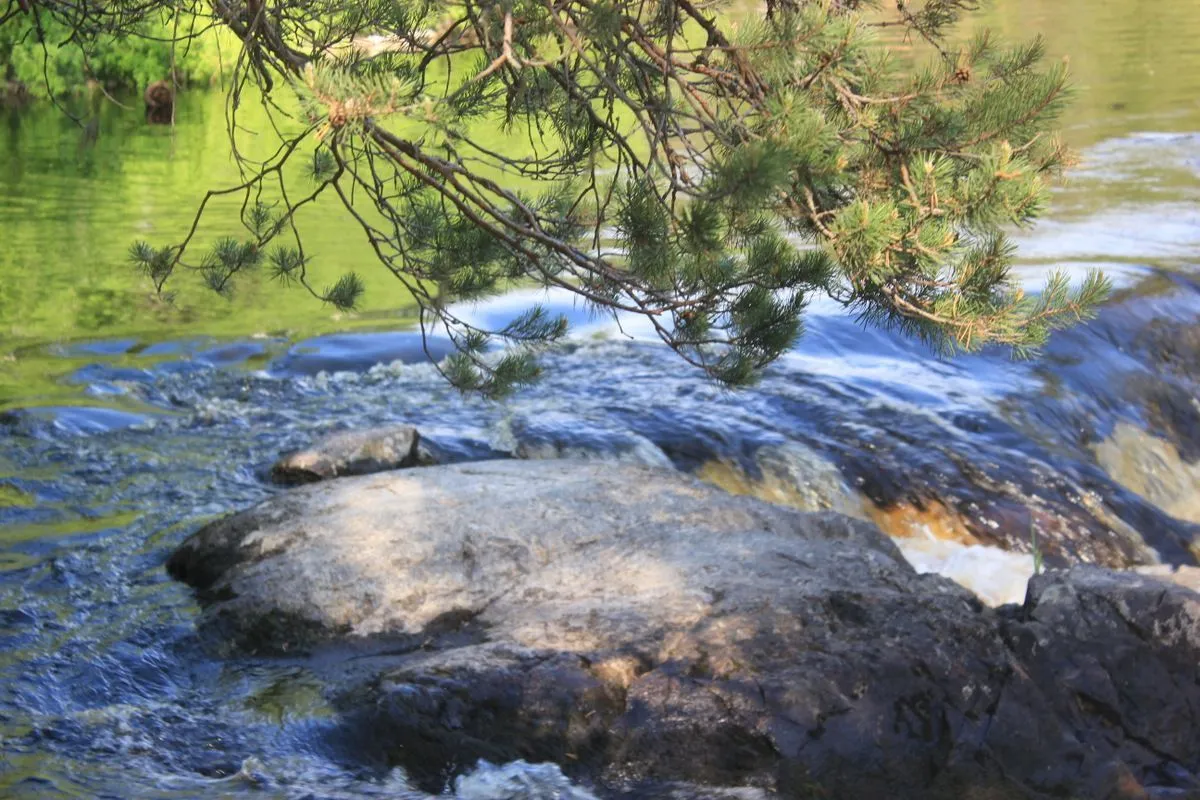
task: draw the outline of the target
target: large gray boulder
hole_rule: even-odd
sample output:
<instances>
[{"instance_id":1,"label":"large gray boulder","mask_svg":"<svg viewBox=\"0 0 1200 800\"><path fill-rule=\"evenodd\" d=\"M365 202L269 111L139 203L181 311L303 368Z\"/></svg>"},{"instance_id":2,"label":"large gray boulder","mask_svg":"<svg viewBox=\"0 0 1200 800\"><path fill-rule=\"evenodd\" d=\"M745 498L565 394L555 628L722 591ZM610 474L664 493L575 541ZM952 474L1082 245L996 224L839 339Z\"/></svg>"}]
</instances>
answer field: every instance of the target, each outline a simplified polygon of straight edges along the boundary
<instances>
[{"instance_id":1,"label":"large gray boulder","mask_svg":"<svg viewBox=\"0 0 1200 800\"><path fill-rule=\"evenodd\" d=\"M914 573L890 540L869 524L831 513L809 514L722 492L673 473L646 468L566 461L470 463L340 480L297 489L197 531L169 559L170 573L200 589L203 630L235 653L311 655L343 711L341 727L363 757L399 764L431 792L478 759L552 761L609 793L676 785L761 786L788 798L1200 798L1200 595L1153 577L1082 568L1035 578L1025 606L992 611L947 579Z\"/></svg>"}]
</instances>

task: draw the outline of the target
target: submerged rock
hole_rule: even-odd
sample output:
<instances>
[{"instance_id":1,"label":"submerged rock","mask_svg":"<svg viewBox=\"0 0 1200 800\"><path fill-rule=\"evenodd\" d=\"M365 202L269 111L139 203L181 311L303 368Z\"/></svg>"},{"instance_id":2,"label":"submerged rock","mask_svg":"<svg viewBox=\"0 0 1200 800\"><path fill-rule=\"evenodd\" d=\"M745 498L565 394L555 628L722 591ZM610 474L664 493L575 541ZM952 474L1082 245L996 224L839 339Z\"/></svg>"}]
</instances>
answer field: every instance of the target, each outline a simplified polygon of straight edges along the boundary
<instances>
[{"instance_id":1,"label":"submerged rock","mask_svg":"<svg viewBox=\"0 0 1200 800\"><path fill-rule=\"evenodd\" d=\"M1119 423L1114 428L1112 436L1095 446L1097 462L1113 479L1177 519L1200 523L1200 463L1188 463L1182 459L1177 448L1168 441L1152 435L1128 423Z\"/></svg>"},{"instance_id":2,"label":"submerged rock","mask_svg":"<svg viewBox=\"0 0 1200 800\"><path fill-rule=\"evenodd\" d=\"M868 515L863 498L848 488L837 467L814 450L798 443L790 443L761 446L753 454L749 470L736 462L716 458L702 463L695 473L700 479L738 495L746 495L805 511L835 511L864 520Z\"/></svg>"},{"instance_id":3,"label":"submerged rock","mask_svg":"<svg viewBox=\"0 0 1200 800\"><path fill-rule=\"evenodd\" d=\"M502 426L498 438L498 444L518 458L533 460L563 459L607 461L652 467L672 468L672 462L659 448L646 438L623 428L592 419L555 412L543 412L536 415L521 415L509 420Z\"/></svg>"},{"instance_id":4,"label":"submerged rock","mask_svg":"<svg viewBox=\"0 0 1200 800\"><path fill-rule=\"evenodd\" d=\"M731 495L668 471L573 461L506 461L469 464L341 480L300 488L199 530L170 557L168 570L201 591L203 630L237 652L296 654L310 647L364 759L397 763L430 792L480 760L554 762L604 795L639 796L638 787L684 782L715 787L759 787L786 797L886 798L1200 797L1200 595L1153 577L1082 568L1035 577L1024 606L992 611L950 580L913 571L891 540L868 523L831 513L810 514Z\"/></svg>"},{"instance_id":5,"label":"submerged rock","mask_svg":"<svg viewBox=\"0 0 1200 800\"><path fill-rule=\"evenodd\" d=\"M1200 556L1200 525L1175 518L1121 484L1094 463L1094 454L1085 441L1070 458L1063 431L1076 432L1078 420L1046 412L1048 420L1016 426L993 412L935 413L910 404L867 403L829 394L822 388L763 400L753 393L745 399L766 405L743 413L714 403L717 412L690 406L612 412L615 417L662 450L674 465L733 491L810 510L821 507L867 517L894 538L938 540L1032 555L1035 545L1048 565L1059 567L1081 562L1119 568L1158 563L1195 564ZM804 378L789 374L788 381L765 385L760 393L789 391Z\"/></svg>"},{"instance_id":6,"label":"submerged rock","mask_svg":"<svg viewBox=\"0 0 1200 800\"><path fill-rule=\"evenodd\" d=\"M302 484L344 476L361 475L431 463L434 457L421 447L421 438L416 428L405 424L371 429L344 431L332 434L315 442L308 448L284 455L271 467L270 475L274 481L285 484Z\"/></svg>"}]
</instances>

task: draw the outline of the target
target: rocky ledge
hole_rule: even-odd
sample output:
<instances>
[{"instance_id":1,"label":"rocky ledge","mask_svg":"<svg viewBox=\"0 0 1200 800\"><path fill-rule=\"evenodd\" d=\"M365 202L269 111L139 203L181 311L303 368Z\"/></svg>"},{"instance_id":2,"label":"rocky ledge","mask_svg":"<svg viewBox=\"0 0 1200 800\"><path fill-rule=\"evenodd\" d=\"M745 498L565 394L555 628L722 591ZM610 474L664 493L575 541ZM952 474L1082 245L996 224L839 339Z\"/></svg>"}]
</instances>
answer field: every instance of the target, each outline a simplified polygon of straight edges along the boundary
<instances>
[{"instance_id":1,"label":"rocky ledge","mask_svg":"<svg viewBox=\"0 0 1200 800\"><path fill-rule=\"evenodd\" d=\"M360 756L402 765L424 788L439 792L450 775L478 759L554 761L604 795L619 796L653 785L757 786L787 798L1200 798L1200 594L1154 577L1081 567L1036 577L1024 605L990 610L948 579L915 573L889 539L868 523L835 514L808 514L729 494L668 471L569 461L476 463L342 479L296 489L197 531L169 559L170 574L197 587L205 607L200 626L235 654L311 654L329 679L345 735L360 743Z\"/></svg>"}]
</instances>

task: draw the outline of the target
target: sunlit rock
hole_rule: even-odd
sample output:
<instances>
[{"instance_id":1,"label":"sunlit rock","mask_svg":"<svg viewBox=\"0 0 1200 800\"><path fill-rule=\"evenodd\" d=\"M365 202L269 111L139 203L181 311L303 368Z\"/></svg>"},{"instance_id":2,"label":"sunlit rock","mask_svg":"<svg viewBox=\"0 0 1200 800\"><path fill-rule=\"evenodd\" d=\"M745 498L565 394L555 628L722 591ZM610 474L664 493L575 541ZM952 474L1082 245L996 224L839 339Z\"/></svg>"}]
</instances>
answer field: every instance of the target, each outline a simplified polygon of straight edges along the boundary
<instances>
[{"instance_id":1,"label":"sunlit rock","mask_svg":"<svg viewBox=\"0 0 1200 800\"><path fill-rule=\"evenodd\" d=\"M363 760L400 766L422 791L442 792L450 765L553 762L579 786L696 785L767 788L789 798L816 796L910 800L1049 797L1183 796L1200 789L1200 682L1200 595L1160 578L1083 567L1034 577L1024 604L993 611L951 580L915 572L889 538L868 523L831 513L812 514L729 494L669 471L568 460L509 460L413 470L323 482L285 493L195 532L169 559L168 569L201 593L203 636L227 651L304 658L328 681L342 731L357 743Z\"/></svg>"},{"instance_id":2,"label":"sunlit rock","mask_svg":"<svg viewBox=\"0 0 1200 800\"><path fill-rule=\"evenodd\" d=\"M325 437L315 442L308 448L284 455L272 467L270 473L273 480L286 484L301 484L345 476L362 475L430 463L434 457L422 448L420 436L415 427L405 425L369 429L342 431Z\"/></svg>"}]
</instances>

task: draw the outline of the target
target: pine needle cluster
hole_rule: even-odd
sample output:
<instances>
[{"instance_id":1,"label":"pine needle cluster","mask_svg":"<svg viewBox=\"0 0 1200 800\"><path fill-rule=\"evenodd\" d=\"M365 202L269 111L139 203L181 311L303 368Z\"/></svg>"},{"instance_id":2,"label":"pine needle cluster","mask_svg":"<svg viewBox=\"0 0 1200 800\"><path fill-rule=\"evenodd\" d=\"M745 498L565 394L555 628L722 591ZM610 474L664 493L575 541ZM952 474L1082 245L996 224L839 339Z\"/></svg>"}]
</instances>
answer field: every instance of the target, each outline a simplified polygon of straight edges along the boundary
<instances>
[{"instance_id":1,"label":"pine needle cluster","mask_svg":"<svg viewBox=\"0 0 1200 800\"><path fill-rule=\"evenodd\" d=\"M280 281L299 284L338 308L353 308L363 289L356 274L325 288L310 287L296 210L325 192L336 194L384 264L421 302L423 323L450 334L459 352L441 368L460 387L496 395L537 377L536 349L563 336L566 322L536 309L501 330L482 330L454 315L449 299L482 297L523 281L569 290L603 313L641 315L677 353L727 384L745 384L798 341L806 304L816 295L830 296L867 322L899 328L948 353L1004 345L1020 356L1036 352L1054 329L1088 316L1109 289L1103 275L1091 274L1079 287L1055 273L1039 293L1024 293L1013 278L1011 231L1032 224L1046 207L1048 187L1071 158L1053 129L1069 95L1066 65L1047 62L1040 40L1008 46L985 32L965 40L954 32L974 0L908 0L884 5L866 0L771 0L749 12L702 0L276 0L215 0L210 14L244 42L238 69L267 96L290 90L299 99L301 134L282 134L277 156L248 170L245 184L211 193L244 193L245 238L222 240L195 264L187 259L191 240L164 248L136 245L130 257L160 288L179 265L200 269L213 290L227 291L237 273L265 264ZM284 164L303 160L310 184L302 193L286 190ZM926 57L900 60L886 42L908 40ZM269 187L282 199L277 207L259 201Z\"/></svg>"}]
</instances>

